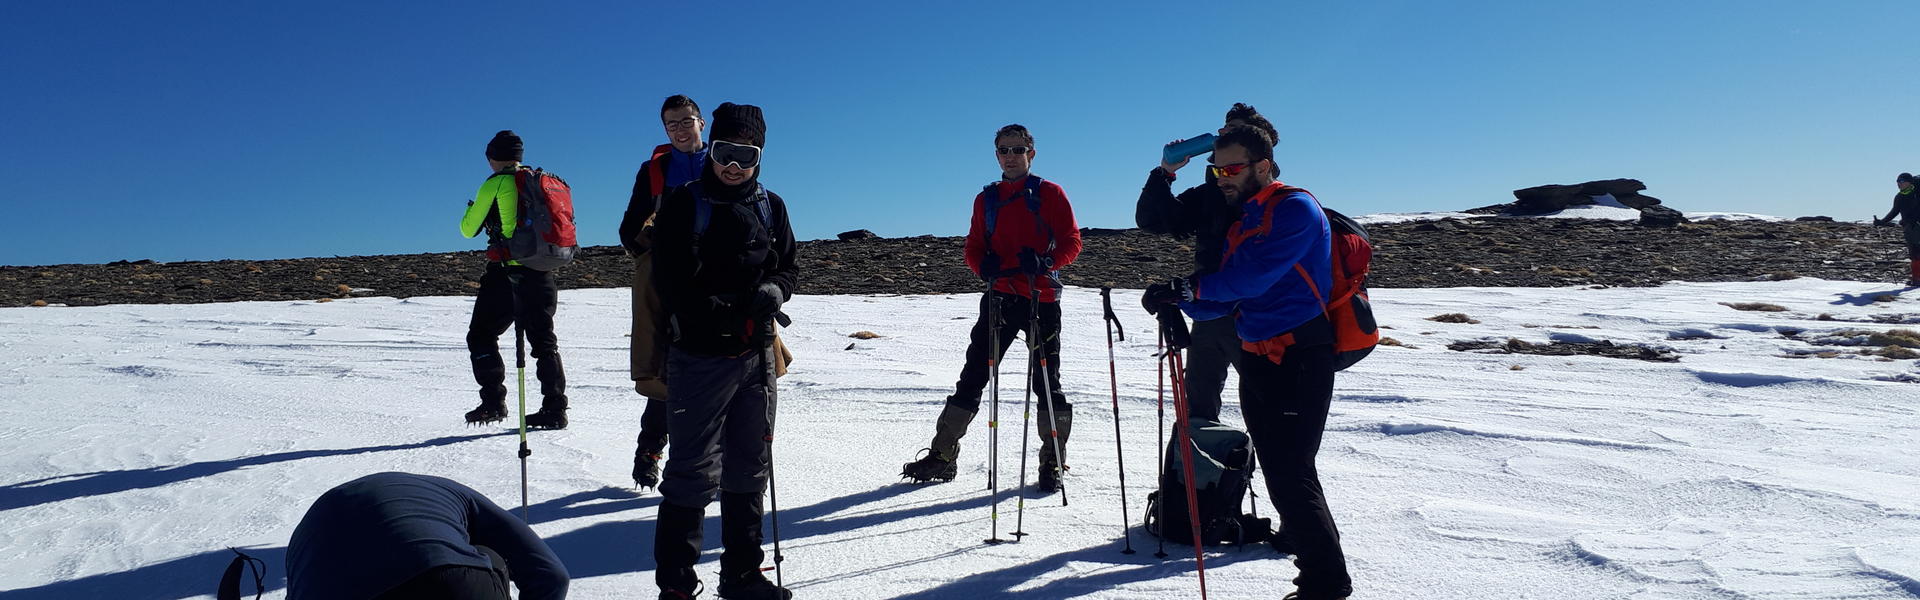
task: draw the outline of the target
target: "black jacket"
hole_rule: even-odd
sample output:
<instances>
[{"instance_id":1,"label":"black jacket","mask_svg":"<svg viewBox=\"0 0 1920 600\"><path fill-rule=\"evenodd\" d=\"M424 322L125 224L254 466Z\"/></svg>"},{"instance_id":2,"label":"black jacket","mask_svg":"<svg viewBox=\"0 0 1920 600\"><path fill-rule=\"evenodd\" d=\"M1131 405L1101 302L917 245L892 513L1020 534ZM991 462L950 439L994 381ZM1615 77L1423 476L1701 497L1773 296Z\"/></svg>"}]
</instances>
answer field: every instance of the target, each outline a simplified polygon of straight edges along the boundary
<instances>
[{"instance_id":1,"label":"black jacket","mask_svg":"<svg viewBox=\"0 0 1920 600\"><path fill-rule=\"evenodd\" d=\"M1209 176L1203 184L1188 189L1175 196L1171 191L1172 176L1156 166L1150 173L1136 206L1136 225L1147 232L1171 235L1181 239L1195 237L1194 260L1197 274L1211 273L1219 268L1224 251L1226 231L1242 217L1240 202L1229 203Z\"/></svg>"},{"instance_id":2,"label":"black jacket","mask_svg":"<svg viewBox=\"0 0 1920 600\"><path fill-rule=\"evenodd\" d=\"M1901 194L1897 193L1894 197L1892 210L1882 220L1893 221L1897 216L1904 227L1913 227L1920 226L1920 188L1912 192Z\"/></svg>"},{"instance_id":3,"label":"black jacket","mask_svg":"<svg viewBox=\"0 0 1920 600\"><path fill-rule=\"evenodd\" d=\"M526 524L471 488L445 478L387 471L342 484L319 496L293 531L286 558L288 599L372 598L433 568L448 566L491 568L492 561L473 546L483 544L503 557L522 598L546 600L564 598L570 578L559 558Z\"/></svg>"},{"instance_id":4,"label":"black jacket","mask_svg":"<svg viewBox=\"0 0 1920 600\"><path fill-rule=\"evenodd\" d=\"M655 198L652 192L653 163L660 162L660 171L664 173L666 168L666 162L672 159L671 153L666 153L642 163L637 173L628 204L619 227L619 236L621 243L628 251L637 256L647 252L649 245L641 234L647 221L654 216L659 198ZM671 190L665 189L663 195Z\"/></svg>"},{"instance_id":5,"label":"black jacket","mask_svg":"<svg viewBox=\"0 0 1920 600\"><path fill-rule=\"evenodd\" d=\"M673 331L675 349L710 356L735 356L767 347L772 341L771 315L748 315L744 306L762 282L772 282L782 290L782 300L792 297L797 281L796 246L784 200L769 191L757 198L752 192L759 188L755 181L735 189L721 185L708 168L700 182L669 191L654 219L652 255L654 261L653 282ZM710 203L710 219L695 254L696 202ZM757 202L768 203L764 225Z\"/></svg>"}]
</instances>

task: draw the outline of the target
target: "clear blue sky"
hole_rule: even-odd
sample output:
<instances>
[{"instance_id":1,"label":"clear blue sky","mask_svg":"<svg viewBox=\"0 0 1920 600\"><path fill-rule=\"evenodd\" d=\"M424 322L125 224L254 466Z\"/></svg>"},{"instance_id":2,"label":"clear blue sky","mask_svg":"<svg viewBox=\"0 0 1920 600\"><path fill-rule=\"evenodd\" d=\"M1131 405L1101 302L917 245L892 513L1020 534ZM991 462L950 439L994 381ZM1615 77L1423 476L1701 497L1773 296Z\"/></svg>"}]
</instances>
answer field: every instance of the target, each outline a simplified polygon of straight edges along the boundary
<instances>
[{"instance_id":1,"label":"clear blue sky","mask_svg":"<svg viewBox=\"0 0 1920 600\"><path fill-rule=\"evenodd\" d=\"M1633 176L1675 208L1863 219L1888 208L1895 173L1920 170L1920 7L1910 0L1849 1L1321 2L1180 3L1028 2L743 3L739 9L713 3L249 2L10 1L0 27L0 158L10 168L4 203L13 226L0 244L0 264L297 257L479 249L455 231L465 201L488 173L481 152L494 130L512 128L526 137L528 161L564 175L574 187L583 244L611 244L638 164L663 137L657 107L667 94L689 93L707 109L726 101L763 105L769 128L764 183L787 198L802 240L862 227L889 236L965 233L971 195L996 176L991 133L1008 122L1026 123L1038 136L1035 171L1066 186L1082 226L1132 227L1132 205L1162 142L1214 129L1233 101L1254 103L1279 126L1282 176L1350 214L1460 209L1508 201L1513 188Z\"/></svg>"}]
</instances>

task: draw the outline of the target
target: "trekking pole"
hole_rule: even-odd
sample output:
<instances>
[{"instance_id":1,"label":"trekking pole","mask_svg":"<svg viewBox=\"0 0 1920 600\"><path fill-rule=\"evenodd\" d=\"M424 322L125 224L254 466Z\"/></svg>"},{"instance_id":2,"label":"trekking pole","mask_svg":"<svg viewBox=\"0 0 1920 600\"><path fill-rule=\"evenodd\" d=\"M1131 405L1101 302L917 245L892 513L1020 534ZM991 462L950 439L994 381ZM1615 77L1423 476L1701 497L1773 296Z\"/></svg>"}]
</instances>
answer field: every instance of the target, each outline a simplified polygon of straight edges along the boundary
<instances>
[{"instance_id":1,"label":"trekking pole","mask_svg":"<svg viewBox=\"0 0 1920 600\"><path fill-rule=\"evenodd\" d=\"M989 278L984 298L986 305L989 333L988 364L990 372L990 395L988 449L990 466L988 476L988 488L990 495L990 537L983 541L988 544L999 544L1008 541L998 537L998 498L997 487L998 465L998 430L1000 397L998 392L999 364L1003 352L999 342L1000 328L999 300L993 293L994 278Z\"/></svg>"},{"instance_id":2,"label":"trekking pole","mask_svg":"<svg viewBox=\"0 0 1920 600\"><path fill-rule=\"evenodd\" d=\"M1027 277L1032 300L1029 339L1032 354L1038 357L1040 385L1046 421L1049 426L1049 444L1053 448L1055 476L1062 500L1062 506L1068 506L1068 492L1064 477L1067 467L1064 462L1064 444L1060 437L1057 417L1057 410L1053 401L1053 391L1046 348L1047 342L1038 333L1040 325L1039 317L1041 301L1041 294L1033 274L1028 272Z\"/></svg>"},{"instance_id":3,"label":"trekking pole","mask_svg":"<svg viewBox=\"0 0 1920 600\"><path fill-rule=\"evenodd\" d=\"M1116 454L1119 471L1121 505L1123 517L1123 538L1125 546L1121 554L1134 554L1135 550L1131 547L1130 529L1127 525L1130 518L1130 512L1127 507L1127 497L1125 477L1124 454L1122 448L1118 398L1117 393L1117 369L1115 365L1114 343L1115 329L1119 330L1120 339L1124 342L1124 328L1111 308L1111 286L1102 286L1101 293L1107 337L1107 345L1109 357L1110 384L1115 433Z\"/></svg>"},{"instance_id":4,"label":"trekking pole","mask_svg":"<svg viewBox=\"0 0 1920 600\"><path fill-rule=\"evenodd\" d=\"M1034 361L1032 340L1034 332L1030 329L1026 333L1029 351L1029 356L1025 390L1022 403L1022 436L1019 487L1020 492L1016 494L1016 527L1012 535L1018 538L1028 535L1024 530L1024 505L1027 471L1028 445L1031 429L1030 424L1033 383L1033 369Z\"/></svg>"},{"instance_id":5,"label":"trekking pole","mask_svg":"<svg viewBox=\"0 0 1920 600\"><path fill-rule=\"evenodd\" d=\"M1179 348L1170 348L1170 360L1175 400L1176 418L1179 422L1178 436L1188 510L1189 521L1202 600L1206 599L1207 591L1197 496L1194 479L1194 465L1192 452L1191 424L1189 418L1184 375L1184 364Z\"/></svg>"},{"instance_id":6,"label":"trekking pole","mask_svg":"<svg viewBox=\"0 0 1920 600\"><path fill-rule=\"evenodd\" d=\"M1156 485L1159 500L1155 504L1155 522L1159 524L1160 532L1156 534L1157 544L1156 558L1165 559L1169 555L1164 551L1165 535L1165 507L1168 500L1165 487L1166 446L1165 433L1165 410L1166 368L1169 360L1165 349L1167 335L1161 330L1158 337L1156 348L1157 402L1157 415L1158 421L1156 455L1157 476Z\"/></svg>"},{"instance_id":7,"label":"trekking pole","mask_svg":"<svg viewBox=\"0 0 1920 600\"><path fill-rule=\"evenodd\" d=\"M527 440L526 429L526 393L524 335L517 318L514 324L515 336L518 397L519 431L519 445L518 456L520 460L522 497L523 521L530 523L527 460L531 453Z\"/></svg>"},{"instance_id":8,"label":"trekking pole","mask_svg":"<svg viewBox=\"0 0 1920 600\"><path fill-rule=\"evenodd\" d=\"M765 436L768 460L768 484L770 508L770 517L774 548L773 565L776 586L783 586L781 567L784 560L778 522L777 486L775 482L774 455L773 450L775 417L777 413L777 366L778 348L770 342L765 351L764 357L766 375L767 417L767 428ZM791 324L791 319L781 312L776 312L773 318L783 326Z\"/></svg>"}]
</instances>

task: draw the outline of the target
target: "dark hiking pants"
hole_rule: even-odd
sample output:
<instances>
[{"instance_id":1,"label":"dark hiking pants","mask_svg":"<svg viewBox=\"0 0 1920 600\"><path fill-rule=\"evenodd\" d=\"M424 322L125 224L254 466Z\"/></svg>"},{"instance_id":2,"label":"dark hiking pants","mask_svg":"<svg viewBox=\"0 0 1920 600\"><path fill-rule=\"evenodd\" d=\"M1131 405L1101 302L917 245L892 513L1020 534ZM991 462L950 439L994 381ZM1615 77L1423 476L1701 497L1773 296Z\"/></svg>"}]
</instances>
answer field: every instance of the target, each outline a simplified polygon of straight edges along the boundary
<instances>
[{"instance_id":1,"label":"dark hiking pants","mask_svg":"<svg viewBox=\"0 0 1920 600\"><path fill-rule=\"evenodd\" d=\"M499 263L488 263L474 306L467 339L474 374L483 403L504 404L509 393L505 383L506 365L500 351L499 337L517 322L524 333L534 359L544 407L566 408L567 402L564 373L553 324L557 305L557 289L550 274L520 266L509 266Z\"/></svg>"},{"instance_id":2,"label":"dark hiking pants","mask_svg":"<svg viewBox=\"0 0 1920 600\"><path fill-rule=\"evenodd\" d=\"M971 340L965 354L965 363L956 386L955 394L948 399L949 404L977 414L983 392L989 382L990 368L987 362L991 345L990 334L997 327L999 347L994 350L994 356L1004 356L1006 351L1015 342L1015 334L1026 331L1031 327L1033 302L1030 298L998 292L982 296L979 316L971 332ZM1060 352L1061 308L1058 302L1040 302L1039 307L1039 337L1047 364L1043 372L1034 374L1031 383L1034 395L1040 394L1044 383L1051 396L1050 400L1055 409L1066 410L1070 404L1060 386ZM1013 385L1018 385L1019 373L1027 371L1027 366L1001 364L1002 375L1013 374ZM997 323L989 323L989 302L995 299L999 302L999 318ZM1002 377L1002 388L1009 387L1008 378Z\"/></svg>"},{"instance_id":3,"label":"dark hiking pants","mask_svg":"<svg viewBox=\"0 0 1920 600\"><path fill-rule=\"evenodd\" d=\"M666 369L669 451L659 491L663 497L654 547L657 581L663 589L687 590L703 544L701 524L706 506L719 496L723 498L723 571L761 563L758 500L766 490L770 469L775 396L768 389L771 377L763 349L737 357L716 357L685 353L676 348L669 351Z\"/></svg>"},{"instance_id":4,"label":"dark hiking pants","mask_svg":"<svg viewBox=\"0 0 1920 600\"><path fill-rule=\"evenodd\" d=\"M1340 597L1349 594L1351 583L1337 529L1314 465L1329 412L1334 377L1332 345L1320 345L1288 348L1283 363L1276 364L1264 356L1243 351L1238 360L1242 373L1240 384L1242 410L1271 499L1281 519L1281 533L1293 546L1300 574L1295 582L1308 597Z\"/></svg>"},{"instance_id":5,"label":"dark hiking pants","mask_svg":"<svg viewBox=\"0 0 1920 600\"><path fill-rule=\"evenodd\" d=\"M435 567L376 597L372 600L510 600L509 587L509 575L504 559L498 553L487 547L475 545L475 548L490 559L493 568L483 568L460 565Z\"/></svg>"}]
</instances>

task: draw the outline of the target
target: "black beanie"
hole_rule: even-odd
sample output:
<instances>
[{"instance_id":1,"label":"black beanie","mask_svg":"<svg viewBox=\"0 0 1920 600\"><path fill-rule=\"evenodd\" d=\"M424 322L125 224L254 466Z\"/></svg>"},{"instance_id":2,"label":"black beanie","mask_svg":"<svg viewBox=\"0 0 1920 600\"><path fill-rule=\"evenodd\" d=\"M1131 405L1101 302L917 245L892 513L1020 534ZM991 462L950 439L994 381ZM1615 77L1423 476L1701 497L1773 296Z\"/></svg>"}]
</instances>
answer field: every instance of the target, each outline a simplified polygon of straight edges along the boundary
<instances>
[{"instance_id":1,"label":"black beanie","mask_svg":"<svg viewBox=\"0 0 1920 600\"><path fill-rule=\"evenodd\" d=\"M1904 183L1914 181L1915 177L1909 173L1901 173L1897 178L1897 183Z\"/></svg>"},{"instance_id":2,"label":"black beanie","mask_svg":"<svg viewBox=\"0 0 1920 600\"><path fill-rule=\"evenodd\" d=\"M712 127L710 138L716 140L744 140L754 146L765 147L765 125L761 109L753 105L739 105L728 102L720 105L712 111Z\"/></svg>"},{"instance_id":3,"label":"black beanie","mask_svg":"<svg viewBox=\"0 0 1920 600\"><path fill-rule=\"evenodd\" d=\"M523 144L521 138L511 130L502 130L495 134L486 146L486 157L492 160L501 161L509 161L520 162L523 157Z\"/></svg>"}]
</instances>

